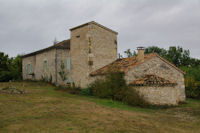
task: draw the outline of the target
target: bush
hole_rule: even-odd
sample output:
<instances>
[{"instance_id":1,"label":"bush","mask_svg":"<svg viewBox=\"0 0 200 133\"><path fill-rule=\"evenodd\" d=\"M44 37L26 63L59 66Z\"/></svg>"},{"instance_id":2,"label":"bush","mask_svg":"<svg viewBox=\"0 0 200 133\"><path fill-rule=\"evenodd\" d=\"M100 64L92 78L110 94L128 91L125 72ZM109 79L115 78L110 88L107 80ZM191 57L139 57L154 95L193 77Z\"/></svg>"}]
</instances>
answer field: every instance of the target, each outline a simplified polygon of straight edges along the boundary
<instances>
[{"instance_id":1,"label":"bush","mask_svg":"<svg viewBox=\"0 0 200 133\"><path fill-rule=\"evenodd\" d=\"M107 98L119 101L121 101L127 104L134 106L141 106L143 107L149 104L144 100L142 96L138 95L140 94L130 86L127 85L125 80L124 77L124 73L122 73L118 71L114 70L116 71L109 71L109 72L105 77L104 79L98 79L89 85L88 89L90 90L92 95L102 98Z\"/></svg>"},{"instance_id":2,"label":"bush","mask_svg":"<svg viewBox=\"0 0 200 133\"><path fill-rule=\"evenodd\" d=\"M190 76L187 76L185 80L186 95L188 98L200 98L200 84L196 81L194 77Z\"/></svg>"},{"instance_id":3,"label":"bush","mask_svg":"<svg viewBox=\"0 0 200 133\"><path fill-rule=\"evenodd\" d=\"M81 89L80 93L81 95L92 96L93 95L92 91L90 87L83 89Z\"/></svg>"},{"instance_id":4,"label":"bush","mask_svg":"<svg viewBox=\"0 0 200 133\"><path fill-rule=\"evenodd\" d=\"M133 88L129 88L122 93L123 95L122 101L127 104L134 106L136 106L147 107L149 104L148 105L147 101L144 100L143 96L139 95L139 93Z\"/></svg>"}]
</instances>

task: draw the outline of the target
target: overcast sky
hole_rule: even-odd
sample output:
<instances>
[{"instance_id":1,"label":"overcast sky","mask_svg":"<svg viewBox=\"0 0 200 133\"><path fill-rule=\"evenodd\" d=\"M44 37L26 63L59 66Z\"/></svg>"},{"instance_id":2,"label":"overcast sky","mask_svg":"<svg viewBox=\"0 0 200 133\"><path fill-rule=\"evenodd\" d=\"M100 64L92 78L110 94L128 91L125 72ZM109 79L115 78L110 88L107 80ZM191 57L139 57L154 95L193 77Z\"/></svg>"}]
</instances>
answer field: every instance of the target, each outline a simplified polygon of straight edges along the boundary
<instances>
[{"instance_id":1,"label":"overcast sky","mask_svg":"<svg viewBox=\"0 0 200 133\"><path fill-rule=\"evenodd\" d=\"M70 38L70 33L68 29L93 20L101 24L118 32L118 48L121 53L129 48L135 50L137 46L146 46L144 47L155 45L163 48L167 48L170 46L181 46L185 49L189 49L191 53L191 56L200 58L200 0L0 0L0 51L4 52L10 56L15 56L18 54L27 53L47 47L53 44L55 37L60 41Z\"/></svg>"}]
</instances>

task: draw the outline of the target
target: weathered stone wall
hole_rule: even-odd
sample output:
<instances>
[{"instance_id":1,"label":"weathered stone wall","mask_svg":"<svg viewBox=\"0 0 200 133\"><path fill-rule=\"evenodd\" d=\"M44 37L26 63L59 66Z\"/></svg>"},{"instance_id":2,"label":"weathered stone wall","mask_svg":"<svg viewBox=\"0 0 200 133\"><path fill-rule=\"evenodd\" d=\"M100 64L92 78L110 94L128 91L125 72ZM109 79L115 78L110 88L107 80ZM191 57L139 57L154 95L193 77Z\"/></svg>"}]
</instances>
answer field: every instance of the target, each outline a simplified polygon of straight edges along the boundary
<instances>
[{"instance_id":1,"label":"weathered stone wall","mask_svg":"<svg viewBox=\"0 0 200 133\"><path fill-rule=\"evenodd\" d=\"M145 100L152 104L159 105L176 105L178 104L176 96L176 90L172 87L160 87L156 86L152 87L142 86L140 87L132 87L135 89L139 92L139 94L143 96Z\"/></svg>"},{"instance_id":2,"label":"weathered stone wall","mask_svg":"<svg viewBox=\"0 0 200 133\"><path fill-rule=\"evenodd\" d=\"M66 49L57 49L57 83L60 85L66 85L69 78L71 78L71 69L68 70L67 67L67 61L68 57L70 60L70 51ZM61 65L63 61L63 63L65 68L64 69L64 70L66 74L66 80L63 81L59 73L61 70L62 72Z\"/></svg>"},{"instance_id":3,"label":"weathered stone wall","mask_svg":"<svg viewBox=\"0 0 200 133\"><path fill-rule=\"evenodd\" d=\"M35 77L36 80L41 80L43 78L46 80L50 80L51 76L52 78L52 82L55 82L55 49L50 49L52 50L45 51L36 55L36 62ZM45 65L44 67L44 61L48 61L48 68L47 70Z\"/></svg>"},{"instance_id":4,"label":"weathered stone wall","mask_svg":"<svg viewBox=\"0 0 200 133\"><path fill-rule=\"evenodd\" d=\"M36 56L28 56L30 57L23 58L22 61L22 74L23 80L31 79L35 78L31 75L30 74L29 69L27 74L26 70L26 66L27 64L31 64L33 74L36 68L35 63L36 65Z\"/></svg>"},{"instance_id":5,"label":"weathered stone wall","mask_svg":"<svg viewBox=\"0 0 200 133\"><path fill-rule=\"evenodd\" d=\"M52 83L56 83L56 65L55 60L56 62L56 50L57 52L57 83L60 84L66 84L67 80L66 80L63 82L60 77L59 73L60 69L61 62L62 60L65 66L65 71L67 75L65 76L69 76L69 70L67 70L66 65L66 59L70 57L70 53L69 50L65 49L51 49L38 54L34 56L30 56L25 58L23 58L23 79L26 80L24 79L40 80L44 79L49 81L52 80ZM31 64L32 66L32 71L34 74L34 76L32 76L26 73L26 64ZM47 61L48 63L48 67L44 66L44 61Z\"/></svg>"},{"instance_id":6,"label":"weathered stone wall","mask_svg":"<svg viewBox=\"0 0 200 133\"><path fill-rule=\"evenodd\" d=\"M71 46L70 50L71 54L72 72L72 76L73 80L77 86L84 87L86 87L90 82L90 78L89 74L93 71L106 65L112 62L117 59L117 36L116 34L105 29L94 24L90 24L71 31ZM90 65L89 64L90 59L93 63L94 64Z\"/></svg>"},{"instance_id":7,"label":"weathered stone wall","mask_svg":"<svg viewBox=\"0 0 200 133\"><path fill-rule=\"evenodd\" d=\"M168 80L176 82L178 84L172 88L176 91L174 93L175 95L177 104L179 102L185 101L185 91L184 78L184 74L173 68L173 67L161 60L157 57L154 57L146 61L138 66L132 69L127 73L126 72L125 78L128 84L134 81L135 80L142 78L142 76L146 75L147 74L153 74L159 76ZM151 97L156 97L153 95L151 95ZM170 98L170 96L168 100L169 102ZM162 99L162 97L159 98Z\"/></svg>"}]
</instances>

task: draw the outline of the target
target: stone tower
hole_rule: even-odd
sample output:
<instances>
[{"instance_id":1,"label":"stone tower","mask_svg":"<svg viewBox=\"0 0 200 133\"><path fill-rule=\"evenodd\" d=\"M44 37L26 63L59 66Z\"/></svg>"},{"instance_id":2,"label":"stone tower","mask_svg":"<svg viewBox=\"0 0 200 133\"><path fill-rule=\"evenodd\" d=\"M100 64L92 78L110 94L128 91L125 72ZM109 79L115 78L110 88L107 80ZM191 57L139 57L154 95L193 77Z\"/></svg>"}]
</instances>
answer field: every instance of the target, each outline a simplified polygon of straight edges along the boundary
<instances>
[{"instance_id":1,"label":"stone tower","mask_svg":"<svg viewBox=\"0 0 200 133\"><path fill-rule=\"evenodd\" d=\"M87 23L74 28L70 29L71 33L70 42L71 46L70 46L71 68L71 73L72 79L76 86L85 87L90 83L90 78L89 74L93 71L98 69L116 60L117 58L117 35L118 33L97 23L93 21L88 23Z\"/></svg>"}]
</instances>

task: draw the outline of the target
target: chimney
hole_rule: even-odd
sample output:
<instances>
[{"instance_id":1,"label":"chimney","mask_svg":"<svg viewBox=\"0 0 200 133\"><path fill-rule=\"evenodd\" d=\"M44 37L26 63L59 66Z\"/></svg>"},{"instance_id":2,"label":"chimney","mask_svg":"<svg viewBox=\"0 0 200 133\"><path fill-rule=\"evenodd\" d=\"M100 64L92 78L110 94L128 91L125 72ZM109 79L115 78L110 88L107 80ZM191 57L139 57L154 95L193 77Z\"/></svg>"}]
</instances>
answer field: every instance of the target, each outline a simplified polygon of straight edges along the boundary
<instances>
[{"instance_id":1,"label":"chimney","mask_svg":"<svg viewBox=\"0 0 200 133\"><path fill-rule=\"evenodd\" d=\"M143 47L137 47L138 53L137 58L136 56L137 61L142 62L144 62L144 52L145 48Z\"/></svg>"}]
</instances>

